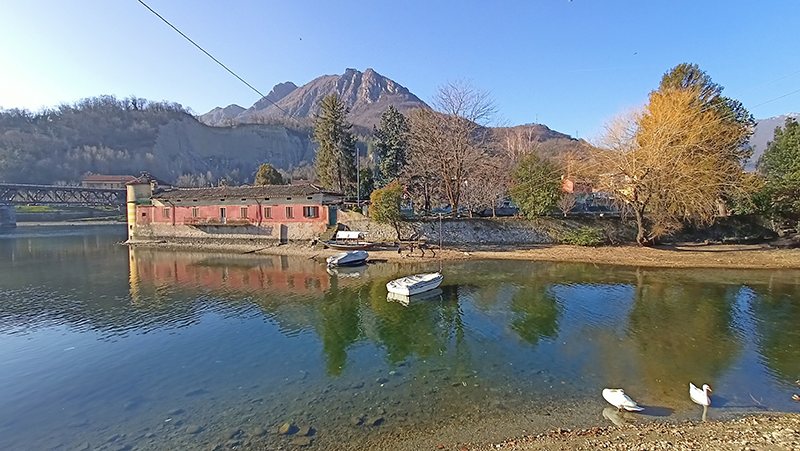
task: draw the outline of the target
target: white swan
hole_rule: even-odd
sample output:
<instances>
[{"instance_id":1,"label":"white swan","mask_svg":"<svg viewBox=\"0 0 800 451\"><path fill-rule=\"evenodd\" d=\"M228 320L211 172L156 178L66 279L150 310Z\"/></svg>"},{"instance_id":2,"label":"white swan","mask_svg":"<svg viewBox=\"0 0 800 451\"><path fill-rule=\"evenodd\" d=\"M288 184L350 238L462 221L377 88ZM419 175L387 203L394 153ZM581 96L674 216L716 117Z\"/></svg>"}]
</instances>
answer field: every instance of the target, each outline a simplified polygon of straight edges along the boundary
<instances>
[{"instance_id":1,"label":"white swan","mask_svg":"<svg viewBox=\"0 0 800 451\"><path fill-rule=\"evenodd\" d=\"M645 409L637 405L631 398L626 395L622 389L603 389L602 394L605 400L618 409L618 410L625 409L629 411L641 411Z\"/></svg>"},{"instance_id":2,"label":"white swan","mask_svg":"<svg viewBox=\"0 0 800 451\"><path fill-rule=\"evenodd\" d=\"M711 386L704 384L701 389L696 386L692 383L689 383L689 392L691 400L696 403L707 407L710 406L711 402L708 392L712 392Z\"/></svg>"}]
</instances>

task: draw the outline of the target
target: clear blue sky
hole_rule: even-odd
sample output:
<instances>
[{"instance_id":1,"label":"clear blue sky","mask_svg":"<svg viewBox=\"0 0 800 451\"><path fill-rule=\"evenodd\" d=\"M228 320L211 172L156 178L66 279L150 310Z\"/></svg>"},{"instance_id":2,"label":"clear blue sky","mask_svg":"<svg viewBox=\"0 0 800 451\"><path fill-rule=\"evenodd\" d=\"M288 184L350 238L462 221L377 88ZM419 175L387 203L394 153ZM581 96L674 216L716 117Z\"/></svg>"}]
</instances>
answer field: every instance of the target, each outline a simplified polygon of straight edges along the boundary
<instances>
[{"instance_id":1,"label":"clear blue sky","mask_svg":"<svg viewBox=\"0 0 800 451\"><path fill-rule=\"evenodd\" d=\"M742 101L758 119L800 111L800 92L762 105L758 105L800 89L800 63L797 46L800 0L760 1L535 0L498 2L480 1L365 1L281 0L269 1L145 0L155 10L265 94L277 83L291 81L300 86L321 75L343 73L346 68L371 69L400 83L427 102L440 83L463 78L492 94L507 125L539 122L572 136L591 137L601 132L606 121L619 112L644 103L664 72L682 62L696 63L725 89L724 94ZM178 102L199 114L233 103L249 108L259 97L159 20L135 0L26 1L0 0L0 107L38 109L93 96L108 94Z\"/></svg>"}]
</instances>

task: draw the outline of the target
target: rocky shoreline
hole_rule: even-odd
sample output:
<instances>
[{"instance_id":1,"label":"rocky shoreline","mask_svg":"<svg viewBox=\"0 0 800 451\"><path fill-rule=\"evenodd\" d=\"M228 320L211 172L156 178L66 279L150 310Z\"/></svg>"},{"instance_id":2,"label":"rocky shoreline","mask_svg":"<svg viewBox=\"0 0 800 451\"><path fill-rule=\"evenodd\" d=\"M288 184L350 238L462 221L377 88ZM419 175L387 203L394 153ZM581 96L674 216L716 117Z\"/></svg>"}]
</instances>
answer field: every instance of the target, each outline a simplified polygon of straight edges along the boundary
<instances>
[{"instance_id":1,"label":"rocky shoreline","mask_svg":"<svg viewBox=\"0 0 800 451\"><path fill-rule=\"evenodd\" d=\"M724 451L755 450L800 450L800 415L796 414L767 415L762 415L721 422L711 422L675 424L654 423L632 426L593 428L574 431L559 429L538 435L530 435L508 440L485 448L470 448L475 450L486 449L513 451L538 450L588 450L597 449L620 450L716 450Z\"/></svg>"}]
</instances>

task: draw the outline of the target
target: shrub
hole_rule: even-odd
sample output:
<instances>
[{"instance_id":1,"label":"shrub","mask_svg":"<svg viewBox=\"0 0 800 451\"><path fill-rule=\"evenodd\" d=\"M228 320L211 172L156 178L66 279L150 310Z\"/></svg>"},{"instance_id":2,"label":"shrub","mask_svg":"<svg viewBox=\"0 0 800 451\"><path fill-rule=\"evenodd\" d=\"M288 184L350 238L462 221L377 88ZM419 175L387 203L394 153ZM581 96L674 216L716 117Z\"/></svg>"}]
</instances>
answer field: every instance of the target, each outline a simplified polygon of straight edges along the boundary
<instances>
[{"instance_id":1,"label":"shrub","mask_svg":"<svg viewBox=\"0 0 800 451\"><path fill-rule=\"evenodd\" d=\"M606 243L606 238L602 230L592 227L581 227L580 229L563 232L561 236L561 243L582 246L598 246Z\"/></svg>"}]
</instances>

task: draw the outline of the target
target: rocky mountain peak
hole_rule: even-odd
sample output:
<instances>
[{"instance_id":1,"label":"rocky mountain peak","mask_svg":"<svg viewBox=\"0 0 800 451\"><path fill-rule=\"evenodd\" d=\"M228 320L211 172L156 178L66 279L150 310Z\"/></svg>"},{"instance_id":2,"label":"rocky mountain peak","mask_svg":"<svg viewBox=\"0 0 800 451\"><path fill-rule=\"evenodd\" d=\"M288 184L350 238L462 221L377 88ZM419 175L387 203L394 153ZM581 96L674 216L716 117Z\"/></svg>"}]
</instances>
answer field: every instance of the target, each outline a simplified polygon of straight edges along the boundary
<instances>
[{"instance_id":1,"label":"rocky mountain peak","mask_svg":"<svg viewBox=\"0 0 800 451\"><path fill-rule=\"evenodd\" d=\"M277 85L265 98L259 100L251 107L239 113L233 120L239 123L246 123L272 118L280 120L290 118L297 120L310 118L319 111L319 103L327 95L336 94L350 110L348 118L354 125L370 129L379 122L380 115L392 104L401 112L415 108L427 108L426 104L404 87L392 80L381 75L370 67L363 72L353 68L347 68L342 75L327 75L319 77L300 87L288 82ZM204 119L215 119L208 113L199 118L208 125L225 125Z\"/></svg>"}]
</instances>

